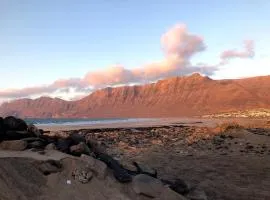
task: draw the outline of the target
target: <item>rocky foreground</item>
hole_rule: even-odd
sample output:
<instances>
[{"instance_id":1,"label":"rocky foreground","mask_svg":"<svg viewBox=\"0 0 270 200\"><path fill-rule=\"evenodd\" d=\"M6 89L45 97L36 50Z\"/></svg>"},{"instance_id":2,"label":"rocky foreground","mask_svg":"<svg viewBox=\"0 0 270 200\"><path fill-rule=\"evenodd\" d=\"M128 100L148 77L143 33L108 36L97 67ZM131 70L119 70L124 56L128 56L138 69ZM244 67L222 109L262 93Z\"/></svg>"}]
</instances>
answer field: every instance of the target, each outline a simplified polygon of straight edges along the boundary
<instances>
[{"instance_id":1,"label":"rocky foreground","mask_svg":"<svg viewBox=\"0 0 270 200\"><path fill-rule=\"evenodd\" d=\"M182 179L176 178L172 180L158 178L157 170L145 169L137 163L133 162L135 169L129 169L120 164L120 162L107 153L103 145L92 138L87 138L81 133L74 132L66 135L52 135L44 133L41 129L37 129L34 125L28 125L22 120L11 116L4 119L0 118L1 136L0 150L1 165L0 169L1 179L0 186L5 189L0 191L0 199L103 199L162 199L182 200L189 199L207 199L206 194L201 190L195 187L190 188Z\"/></svg>"},{"instance_id":2,"label":"rocky foreground","mask_svg":"<svg viewBox=\"0 0 270 200\"><path fill-rule=\"evenodd\" d=\"M181 123L168 126L142 128L100 129L53 132L45 132L32 125L27 125L21 120L12 117L1 120L0 167L0 187L6 190L0 190L0 199L146 199L186 199L199 200L236 199L240 200L255 199L270 199L270 121L265 120L259 126L253 125L245 126L235 123L223 124L215 128L191 126L187 126Z\"/></svg>"}]
</instances>

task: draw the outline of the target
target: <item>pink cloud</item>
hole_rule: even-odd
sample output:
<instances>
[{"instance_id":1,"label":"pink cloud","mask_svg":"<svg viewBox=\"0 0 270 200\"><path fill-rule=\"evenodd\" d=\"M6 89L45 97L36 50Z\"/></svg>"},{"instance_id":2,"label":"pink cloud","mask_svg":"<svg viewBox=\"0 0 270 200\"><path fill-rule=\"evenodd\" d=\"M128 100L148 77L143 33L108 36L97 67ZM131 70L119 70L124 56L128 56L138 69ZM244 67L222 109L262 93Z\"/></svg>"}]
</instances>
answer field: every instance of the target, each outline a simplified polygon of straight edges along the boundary
<instances>
[{"instance_id":1,"label":"pink cloud","mask_svg":"<svg viewBox=\"0 0 270 200\"><path fill-rule=\"evenodd\" d=\"M220 57L222 58L220 59L226 60L236 58L249 58L253 57L255 53L254 52L254 42L251 40L247 40L245 41L244 42L244 49L243 51L233 50L227 50L222 53L221 53Z\"/></svg>"},{"instance_id":2,"label":"pink cloud","mask_svg":"<svg viewBox=\"0 0 270 200\"><path fill-rule=\"evenodd\" d=\"M90 85L95 87L107 85L116 84L126 83L138 80L136 76L133 72L134 71L126 69L122 66L120 65L117 65L109 67L107 69L94 72L90 72L86 74L86 75L82 80Z\"/></svg>"},{"instance_id":3,"label":"pink cloud","mask_svg":"<svg viewBox=\"0 0 270 200\"><path fill-rule=\"evenodd\" d=\"M205 50L205 47L203 39L201 36L196 35L189 33L187 28L185 24L177 24L166 32L166 33L162 35L161 40L161 45L166 55L176 55L182 58L189 59L190 57L198 52Z\"/></svg>"},{"instance_id":4,"label":"pink cloud","mask_svg":"<svg viewBox=\"0 0 270 200\"><path fill-rule=\"evenodd\" d=\"M190 58L195 54L204 50L205 50L205 45L203 41L202 37L189 33L187 27L183 24L178 24L167 31L161 38L161 46L164 52L165 56L163 60L150 63L138 68L132 69L127 69L120 65L113 66L101 71L94 72L90 72L84 77L84 81L88 82L91 85L98 86L130 83L134 82L151 81L164 77L181 75L198 71L197 67L190 67Z\"/></svg>"},{"instance_id":5,"label":"pink cloud","mask_svg":"<svg viewBox=\"0 0 270 200\"><path fill-rule=\"evenodd\" d=\"M14 98L29 97L27 96L43 93L50 93L56 90L54 88L50 86L40 86L38 87L32 87L20 89L9 89L1 91L0 92L0 98Z\"/></svg>"}]
</instances>

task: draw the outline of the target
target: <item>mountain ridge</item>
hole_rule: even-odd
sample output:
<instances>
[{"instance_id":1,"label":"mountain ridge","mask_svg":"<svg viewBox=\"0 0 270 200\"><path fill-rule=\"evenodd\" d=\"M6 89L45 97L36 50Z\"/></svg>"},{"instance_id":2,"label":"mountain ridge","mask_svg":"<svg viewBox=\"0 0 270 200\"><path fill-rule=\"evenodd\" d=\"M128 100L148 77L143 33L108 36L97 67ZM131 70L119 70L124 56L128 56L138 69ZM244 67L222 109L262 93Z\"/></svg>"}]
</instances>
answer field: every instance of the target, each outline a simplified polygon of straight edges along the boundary
<instances>
[{"instance_id":1,"label":"mountain ridge","mask_svg":"<svg viewBox=\"0 0 270 200\"><path fill-rule=\"evenodd\" d=\"M73 101L66 101L58 98L42 97L35 99L21 99L12 101L8 103L3 103L0 107L0 113L2 116L13 115L20 117L49 118L76 118L87 117L92 118L137 117L175 117L190 116L210 114L221 112L227 112L260 108L270 108L270 76L264 76L240 79L234 79L214 80L206 76L196 73L189 76L175 77L157 81L157 82L144 85L124 86L114 88L109 87L98 90L79 100Z\"/></svg>"}]
</instances>

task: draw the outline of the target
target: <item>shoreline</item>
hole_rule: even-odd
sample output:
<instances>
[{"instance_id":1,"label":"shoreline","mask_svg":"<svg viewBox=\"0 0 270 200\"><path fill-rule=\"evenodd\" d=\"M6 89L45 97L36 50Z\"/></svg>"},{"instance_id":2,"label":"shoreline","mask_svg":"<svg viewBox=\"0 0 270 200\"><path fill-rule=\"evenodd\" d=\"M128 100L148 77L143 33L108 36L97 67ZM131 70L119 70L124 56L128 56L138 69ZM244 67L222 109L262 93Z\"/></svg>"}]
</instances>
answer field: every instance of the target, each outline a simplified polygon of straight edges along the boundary
<instances>
[{"instance_id":1,"label":"shoreline","mask_svg":"<svg viewBox=\"0 0 270 200\"><path fill-rule=\"evenodd\" d=\"M68 124L56 124L50 125L48 124L44 125L40 124L36 124L37 127L46 131L66 131L86 129L99 129L116 128L114 129L121 128L130 128L151 127L170 126L181 125L185 126L208 127L215 127L219 124L226 122L231 122L233 121L243 125L248 125L265 123L265 121L269 121L270 119L250 118L214 118L216 119L210 118L190 118L187 117L183 118L154 118L146 120L139 121L115 122L103 122L95 124L80 124L74 125Z\"/></svg>"},{"instance_id":2,"label":"shoreline","mask_svg":"<svg viewBox=\"0 0 270 200\"><path fill-rule=\"evenodd\" d=\"M217 120L211 120L199 118L152 118L154 119L149 119L144 121L120 122L116 122L112 123L108 122L103 122L95 124L88 124L70 125L56 124L52 125L48 125L36 124L37 127L44 130L45 131L67 131L71 130L88 129L96 129L117 128L130 128L151 127L169 126L178 125L183 125L190 126L194 125L199 126L213 126L215 125Z\"/></svg>"}]
</instances>

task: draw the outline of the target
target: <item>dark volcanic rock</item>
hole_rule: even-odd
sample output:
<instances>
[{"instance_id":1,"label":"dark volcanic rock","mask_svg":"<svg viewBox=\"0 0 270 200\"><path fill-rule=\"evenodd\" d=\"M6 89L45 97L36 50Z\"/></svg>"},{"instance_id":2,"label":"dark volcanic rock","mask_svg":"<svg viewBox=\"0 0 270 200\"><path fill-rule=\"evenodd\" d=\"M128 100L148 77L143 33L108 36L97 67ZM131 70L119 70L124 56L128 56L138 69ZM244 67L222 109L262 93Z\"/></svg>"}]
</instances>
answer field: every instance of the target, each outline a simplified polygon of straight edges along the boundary
<instances>
[{"instance_id":1,"label":"dark volcanic rock","mask_svg":"<svg viewBox=\"0 0 270 200\"><path fill-rule=\"evenodd\" d=\"M162 181L164 184L168 184L171 189L180 194L187 194L189 192L189 188L188 184L184 181L180 179L176 179L173 181L162 180Z\"/></svg>"},{"instance_id":2,"label":"dark volcanic rock","mask_svg":"<svg viewBox=\"0 0 270 200\"><path fill-rule=\"evenodd\" d=\"M28 143L28 148L44 148L45 145L44 144L42 141L34 141L30 143Z\"/></svg>"},{"instance_id":3,"label":"dark volcanic rock","mask_svg":"<svg viewBox=\"0 0 270 200\"><path fill-rule=\"evenodd\" d=\"M27 129L29 130L27 131L33 134L38 137L41 135L42 135L42 130L38 129L35 125L31 124L30 124Z\"/></svg>"},{"instance_id":4,"label":"dark volcanic rock","mask_svg":"<svg viewBox=\"0 0 270 200\"><path fill-rule=\"evenodd\" d=\"M82 142L85 143L86 143L85 137L77 133L73 133L67 138L70 138L73 142L74 144L78 144Z\"/></svg>"},{"instance_id":5,"label":"dark volcanic rock","mask_svg":"<svg viewBox=\"0 0 270 200\"><path fill-rule=\"evenodd\" d=\"M5 131L7 132L5 133L3 138L6 140L19 140L25 138L33 137L34 135L26 131L21 131L11 130L7 130L9 131Z\"/></svg>"},{"instance_id":6,"label":"dark volcanic rock","mask_svg":"<svg viewBox=\"0 0 270 200\"><path fill-rule=\"evenodd\" d=\"M194 189L193 187L187 196L188 199L193 200L208 200L208 199L204 191L203 189L202 191L202 189L198 187L194 187Z\"/></svg>"},{"instance_id":7,"label":"dark volcanic rock","mask_svg":"<svg viewBox=\"0 0 270 200\"><path fill-rule=\"evenodd\" d=\"M72 144L72 140L68 139L64 139L60 138L57 140L57 142L56 146L57 150L61 151L65 153L69 153L69 149Z\"/></svg>"},{"instance_id":8,"label":"dark volcanic rock","mask_svg":"<svg viewBox=\"0 0 270 200\"><path fill-rule=\"evenodd\" d=\"M0 134L4 132L4 120L1 116L0 119Z\"/></svg>"},{"instance_id":9,"label":"dark volcanic rock","mask_svg":"<svg viewBox=\"0 0 270 200\"><path fill-rule=\"evenodd\" d=\"M5 129L8 130L25 131L26 131L28 127L25 121L21 120L23 119L16 118L12 116L9 116L7 117L3 120L4 126Z\"/></svg>"},{"instance_id":10,"label":"dark volcanic rock","mask_svg":"<svg viewBox=\"0 0 270 200\"><path fill-rule=\"evenodd\" d=\"M81 154L85 154L90 155L91 152L87 145L83 142L80 142L79 144L71 146L70 148L70 152L71 154L80 156Z\"/></svg>"}]
</instances>

